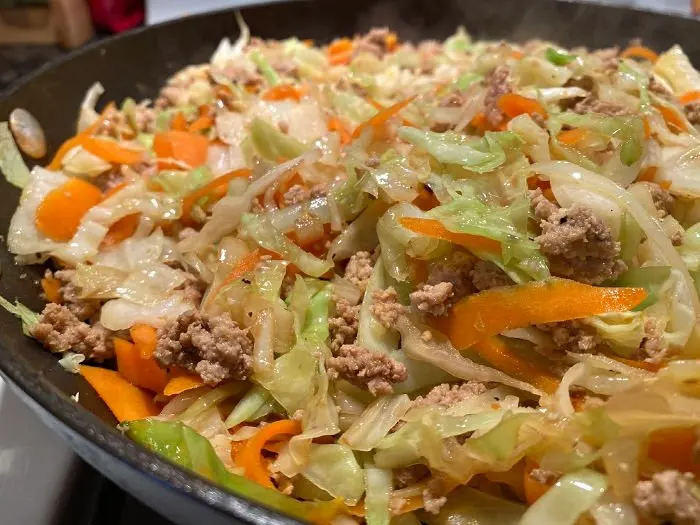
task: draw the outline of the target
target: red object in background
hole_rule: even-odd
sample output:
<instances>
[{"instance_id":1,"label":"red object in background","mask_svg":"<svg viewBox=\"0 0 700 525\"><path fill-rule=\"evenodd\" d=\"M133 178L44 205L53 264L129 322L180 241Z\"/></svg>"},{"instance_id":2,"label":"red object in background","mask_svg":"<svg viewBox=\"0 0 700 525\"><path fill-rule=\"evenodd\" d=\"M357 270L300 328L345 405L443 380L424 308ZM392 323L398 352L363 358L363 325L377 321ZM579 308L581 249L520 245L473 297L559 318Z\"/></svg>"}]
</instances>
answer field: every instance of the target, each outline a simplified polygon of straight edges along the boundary
<instances>
[{"instance_id":1,"label":"red object in background","mask_svg":"<svg viewBox=\"0 0 700 525\"><path fill-rule=\"evenodd\" d=\"M144 4L143 0L89 0L90 9L93 22L96 28L116 33L128 30L143 24L144 20Z\"/></svg>"}]
</instances>

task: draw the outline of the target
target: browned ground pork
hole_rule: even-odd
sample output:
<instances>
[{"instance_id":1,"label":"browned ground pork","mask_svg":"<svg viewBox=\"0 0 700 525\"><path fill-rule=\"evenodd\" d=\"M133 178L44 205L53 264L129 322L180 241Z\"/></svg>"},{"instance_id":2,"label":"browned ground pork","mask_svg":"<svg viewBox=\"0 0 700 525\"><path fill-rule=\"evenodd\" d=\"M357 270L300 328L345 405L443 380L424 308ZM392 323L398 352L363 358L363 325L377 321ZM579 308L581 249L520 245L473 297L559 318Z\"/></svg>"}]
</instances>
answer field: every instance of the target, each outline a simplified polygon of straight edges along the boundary
<instances>
[{"instance_id":1,"label":"browned ground pork","mask_svg":"<svg viewBox=\"0 0 700 525\"><path fill-rule=\"evenodd\" d=\"M446 316L453 304L452 299L454 297L453 286L451 282L442 282L434 285L426 284L422 284L413 292L409 296L413 307L420 312L426 314L434 316Z\"/></svg>"},{"instance_id":2,"label":"browned ground pork","mask_svg":"<svg viewBox=\"0 0 700 525\"><path fill-rule=\"evenodd\" d=\"M659 184L652 182L642 182L648 189L651 195L654 205L659 213L659 217L663 218L671 213L673 205L675 200L669 191L663 188Z\"/></svg>"},{"instance_id":3,"label":"browned ground pork","mask_svg":"<svg viewBox=\"0 0 700 525\"><path fill-rule=\"evenodd\" d=\"M398 294L394 288L390 287L383 290L377 290L373 293L371 309L373 315L385 328L394 329L399 317L405 313L405 307L399 301Z\"/></svg>"},{"instance_id":4,"label":"browned ground pork","mask_svg":"<svg viewBox=\"0 0 700 525\"><path fill-rule=\"evenodd\" d=\"M597 346L601 343L601 339L595 329L578 320L572 320L556 323L551 323L537 326L542 330L549 333L557 346L557 350L583 353L590 353L596 350Z\"/></svg>"},{"instance_id":5,"label":"browned ground pork","mask_svg":"<svg viewBox=\"0 0 700 525\"><path fill-rule=\"evenodd\" d=\"M639 481L634 489L633 499L634 503L641 513L647 517L676 525L697 525L700 521L700 501L693 493L692 489L694 482L694 476L689 473L684 474L674 470L666 470L653 475L651 480Z\"/></svg>"},{"instance_id":6,"label":"browned ground pork","mask_svg":"<svg viewBox=\"0 0 700 525\"><path fill-rule=\"evenodd\" d=\"M473 285L476 290L481 291L497 287L508 286L514 284L511 278L499 267L494 262L480 260L475 263L470 275Z\"/></svg>"},{"instance_id":7,"label":"browned ground pork","mask_svg":"<svg viewBox=\"0 0 700 525\"><path fill-rule=\"evenodd\" d=\"M285 207L290 206L301 203L309 199L309 192L304 186L299 184L295 184L290 187L285 193L282 198L282 202Z\"/></svg>"},{"instance_id":8,"label":"browned ground pork","mask_svg":"<svg viewBox=\"0 0 700 525\"><path fill-rule=\"evenodd\" d=\"M366 290L367 284L372 274L373 268L372 258L370 253L366 251L361 251L352 255L347 264L345 271L344 278L355 285L363 292Z\"/></svg>"},{"instance_id":9,"label":"browned ground pork","mask_svg":"<svg viewBox=\"0 0 700 525\"><path fill-rule=\"evenodd\" d=\"M394 485L398 488L403 488L417 483L424 479L430 475L430 471L427 466L421 464L417 464L406 467L394 469Z\"/></svg>"},{"instance_id":10,"label":"browned ground pork","mask_svg":"<svg viewBox=\"0 0 700 525\"><path fill-rule=\"evenodd\" d=\"M378 58L382 58L389 50L387 43L387 38L391 34L390 31L386 26L381 28L373 28L366 34L356 39L354 46L353 54L358 55L364 53L372 54Z\"/></svg>"},{"instance_id":11,"label":"browned ground pork","mask_svg":"<svg viewBox=\"0 0 700 525\"><path fill-rule=\"evenodd\" d=\"M483 383L476 381L470 381L456 384L443 383L433 388L424 396L419 396L413 401L412 408L428 406L438 406L448 408L456 404L479 395L486 391L486 387Z\"/></svg>"},{"instance_id":12,"label":"browned ground pork","mask_svg":"<svg viewBox=\"0 0 700 525\"><path fill-rule=\"evenodd\" d=\"M357 336L359 321L359 316L361 305L353 305L343 299L338 299L335 304L335 315L329 318L330 347L333 354L337 353L343 345L348 345L353 343Z\"/></svg>"},{"instance_id":13,"label":"browned ground pork","mask_svg":"<svg viewBox=\"0 0 700 525\"><path fill-rule=\"evenodd\" d=\"M685 115L689 122L693 125L700 124L700 102L692 102L684 106Z\"/></svg>"},{"instance_id":14,"label":"browned ground pork","mask_svg":"<svg viewBox=\"0 0 700 525\"><path fill-rule=\"evenodd\" d=\"M342 378L358 386L366 388L375 396L392 394L393 390L393 384L399 383L408 379L408 373L405 365L382 353L372 351L356 345L343 345L337 353L336 357L330 358L327 362L328 374L331 379Z\"/></svg>"},{"instance_id":15,"label":"browned ground pork","mask_svg":"<svg viewBox=\"0 0 700 525\"><path fill-rule=\"evenodd\" d=\"M504 118L504 114L496 104L502 95L512 92L512 83L510 77L510 69L506 66L497 66L485 80L487 89L484 101L484 112L489 123L494 127L499 125Z\"/></svg>"},{"instance_id":16,"label":"browned ground pork","mask_svg":"<svg viewBox=\"0 0 700 525\"><path fill-rule=\"evenodd\" d=\"M602 61L602 68L605 73L612 74L617 71L619 64L619 47L610 47L612 48L607 48L596 50L592 53Z\"/></svg>"},{"instance_id":17,"label":"browned ground pork","mask_svg":"<svg viewBox=\"0 0 700 525\"><path fill-rule=\"evenodd\" d=\"M465 297L474 291L471 279L471 272L475 264L476 259L468 253L460 250L455 250L445 259L437 262L431 265L429 274L427 284L434 285L444 282L452 283L453 301L456 302Z\"/></svg>"},{"instance_id":18,"label":"browned ground pork","mask_svg":"<svg viewBox=\"0 0 700 525\"><path fill-rule=\"evenodd\" d=\"M595 285L617 278L627 267L620 257L620 243L615 241L609 228L602 220L595 216L590 208L575 203L571 208L561 208L547 201L538 189L531 193L531 202L543 233L535 239L544 255L548 258L552 274Z\"/></svg>"},{"instance_id":19,"label":"browned ground pork","mask_svg":"<svg viewBox=\"0 0 700 525\"><path fill-rule=\"evenodd\" d=\"M644 337L640 346L641 358L649 362L658 363L662 361L666 356L668 349L663 338L663 333L659 328L657 319L653 318L646 318L644 326Z\"/></svg>"},{"instance_id":20,"label":"browned ground pork","mask_svg":"<svg viewBox=\"0 0 700 525\"><path fill-rule=\"evenodd\" d=\"M44 345L44 347L53 352L61 353L69 351L80 353L99 362L114 356L114 352L111 333L100 326L93 327L81 321L65 306L54 303L48 303L40 315L38 323L32 329L32 336Z\"/></svg>"},{"instance_id":21,"label":"browned ground pork","mask_svg":"<svg viewBox=\"0 0 700 525\"><path fill-rule=\"evenodd\" d=\"M83 321L89 319L99 311L101 302L99 300L89 299L81 299L79 291L71 281L75 270L60 270L53 273L49 270L47 270L44 277L58 279L62 285L60 289L61 303L69 309L79 320Z\"/></svg>"},{"instance_id":22,"label":"browned ground pork","mask_svg":"<svg viewBox=\"0 0 700 525\"><path fill-rule=\"evenodd\" d=\"M576 113L584 115L590 113L597 113L612 116L621 116L631 113L625 106L612 102L603 101L593 96L589 96L576 103L573 110Z\"/></svg>"},{"instance_id":23,"label":"browned ground pork","mask_svg":"<svg viewBox=\"0 0 700 525\"><path fill-rule=\"evenodd\" d=\"M436 479L430 479L422 493L425 511L432 514L438 514L447 501L447 495L449 492L446 485L442 480Z\"/></svg>"},{"instance_id":24,"label":"browned ground pork","mask_svg":"<svg viewBox=\"0 0 700 525\"><path fill-rule=\"evenodd\" d=\"M228 315L208 316L196 310L191 310L182 314L174 321L168 323L158 331L158 340L155 357L161 367L179 366L196 373L208 384L217 384L226 379L246 380L252 371L252 358L253 342L247 330L243 330Z\"/></svg>"}]
</instances>

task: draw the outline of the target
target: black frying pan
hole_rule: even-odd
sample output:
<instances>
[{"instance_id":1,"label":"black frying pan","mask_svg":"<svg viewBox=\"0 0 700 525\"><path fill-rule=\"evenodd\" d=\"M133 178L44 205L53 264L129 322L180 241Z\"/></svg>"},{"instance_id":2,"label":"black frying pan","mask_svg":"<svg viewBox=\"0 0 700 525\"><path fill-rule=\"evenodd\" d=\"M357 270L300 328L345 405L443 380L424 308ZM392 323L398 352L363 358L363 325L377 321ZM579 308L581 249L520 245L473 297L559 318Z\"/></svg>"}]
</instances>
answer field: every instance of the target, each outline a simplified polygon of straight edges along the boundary
<instances>
[{"instance_id":1,"label":"black frying pan","mask_svg":"<svg viewBox=\"0 0 700 525\"><path fill-rule=\"evenodd\" d=\"M678 42L696 64L700 63L700 24L691 20L618 8L541 0L359 0L346 2L317 0L261 6L243 11L254 35L266 38L283 38L293 35L322 42L340 36L366 31L372 26L389 25L407 40L447 37L461 23L476 38L523 40L534 38L551 39L567 46L584 45L595 48L626 44L632 38L641 37L647 45L661 51ZM221 490L209 483L162 460L121 436L108 409L80 377L67 373L57 364L56 359L22 334L18 320L2 310L0 314L0 371L50 428L66 438L76 452L99 471L173 521L181 524L198 523L211 525L241 521L263 524L294 521ZM108 90L103 100L154 98L169 75L188 64L206 61L222 36L237 37L237 27L232 12L219 12L133 32L88 47L47 66L13 88L0 99L0 121L6 121L12 108L23 107L31 111L44 126L51 156L59 144L73 134L80 102L87 88L98 79ZM36 311L42 308L37 281L43 270L16 266L4 247L0 251L0 294L8 298L16 297ZM0 182L0 231L6 232L20 193L4 181ZM70 398L80 391L79 404Z\"/></svg>"}]
</instances>

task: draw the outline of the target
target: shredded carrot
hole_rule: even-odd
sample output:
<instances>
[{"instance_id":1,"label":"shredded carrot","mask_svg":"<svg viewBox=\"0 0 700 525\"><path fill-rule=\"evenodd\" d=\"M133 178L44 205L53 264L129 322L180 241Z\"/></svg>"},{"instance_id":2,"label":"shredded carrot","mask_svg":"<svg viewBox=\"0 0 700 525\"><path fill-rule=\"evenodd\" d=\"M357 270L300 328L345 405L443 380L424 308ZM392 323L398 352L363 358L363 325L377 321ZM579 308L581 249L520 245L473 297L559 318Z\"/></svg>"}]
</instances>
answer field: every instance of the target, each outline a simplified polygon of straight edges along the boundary
<instances>
[{"instance_id":1,"label":"shredded carrot","mask_svg":"<svg viewBox=\"0 0 700 525\"><path fill-rule=\"evenodd\" d=\"M538 114L546 118L546 113L544 108L537 100L529 98L513 93L508 93L501 96L497 101L497 105L505 115L511 119L522 114Z\"/></svg>"},{"instance_id":2,"label":"shredded carrot","mask_svg":"<svg viewBox=\"0 0 700 525\"><path fill-rule=\"evenodd\" d=\"M157 346L157 329L151 326L144 324L136 324L130 328L130 335L142 358L147 359L152 358Z\"/></svg>"},{"instance_id":3,"label":"shredded carrot","mask_svg":"<svg viewBox=\"0 0 700 525\"><path fill-rule=\"evenodd\" d=\"M558 134L557 138L560 142L569 146L574 146L590 137L590 133L587 129L583 128L574 128L574 129L563 131Z\"/></svg>"},{"instance_id":4,"label":"shredded carrot","mask_svg":"<svg viewBox=\"0 0 700 525\"><path fill-rule=\"evenodd\" d=\"M559 379L548 372L539 368L529 360L524 359L509 348L502 339L494 337L476 343L470 349L487 361L492 365L510 376L530 384L550 394L555 392L559 383Z\"/></svg>"},{"instance_id":5,"label":"shredded carrot","mask_svg":"<svg viewBox=\"0 0 700 525\"><path fill-rule=\"evenodd\" d=\"M182 373L175 375L171 372L171 376L163 389L163 395L168 396L174 396L189 390L203 386L204 384L200 377L194 374Z\"/></svg>"},{"instance_id":6,"label":"shredded carrot","mask_svg":"<svg viewBox=\"0 0 700 525\"><path fill-rule=\"evenodd\" d=\"M435 207L440 205L440 203L432 191L429 191L424 185L420 185L418 192L420 194L413 200L413 204L420 208L421 210L426 211L433 209Z\"/></svg>"},{"instance_id":7,"label":"shredded carrot","mask_svg":"<svg viewBox=\"0 0 700 525\"><path fill-rule=\"evenodd\" d=\"M177 112L170 122L170 129L177 131L187 131L188 126L186 118L182 112Z\"/></svg>"},{"instance_id":8,"label":"shredded carrot","mask_svg":"<svg viewBox=\"0 0 700 525\"><path fill-rule=\"evenodd\" d=\"M657 171L657 166L647 166L639 175L636 181L643 182L654 182Z\"/></svg>"},{"instance_id":9,"label":"shredded carrot","mask_svg":"<svg viewBox=\"0 0 700 525\"><path fill-rule=\"evenodd\" d=\"M382 105L377 101L370 97L367 97L366 100L369 103L379 112L380 112L386 109L386 106ZM410 121L402 117L402 125L412 127L418 127Z\"/></svg>"},{"instance_id":10,"label":"shredded carrot","mask_svg":"<svg viewBox=\"0 0 700 525\"><path fill-rule=\"evenodd\" d=\"M163 169L178 168L176 164L167 161L167 159L173 159L187 164L194 169L206 163L208 154L209 142L207 138L197 133L192 133L181 131L172 130L156 134L154 138L153 149L156 155L159 159L158 164L159 168Z\"/></svg>"},{"instance_id":11,"label":"shredded carrot","mask_svg":"<svg viewBox=\"0 0 700 525\"><path fill-rule=\"evenodd\" d=\"M495 288L471 295L458 302L446 317L435 320L441 331L450 339L457 349L466 349L478 342L486 340L505 331L534 325L582 318L605 313L627 311L641 303L648 294L643 288L605 287L593 286L566 279L553 278L547 281L539 281L518 285Z\"/></svg>"},{"instance_id":12,"label":"shredded carrot","mask_svg":"<svg viewBox=\"0 0 700 525\"><path fill-rule=\"evenodd\" d=\"M111 140L92 137L85 137L81 143L82 147L90 153L108 162L115 164L123 164L127 165L141 163L144 159L144 153L142 150L125 147L116 142Z\"/></svg>"},{"instance_id":13,"label":"shredded carrot","mask_svg":"<svg viewBox=\"0 0 700 525\"><path fill-rule=\"evenodd\" d=\"M263 94L261 98L268 101L292 100L299 102L303 95L303 91L291 85L286 84L282 84L270 88Z\"/></svg>"},{"instance_id":14,"label":"shredded carrot","mask_svg":"<svg viewBox=\"0 0 700 525\"><path fill-rule=\"evenodd\" d=\"M427 219L412 217L404 217L399 221L402 226L416 233L439 239L445 240L472 250L480 250L492 253L501 253L501 245L498 241L482 236L451 232L439 221L435 219Z\"/></svg>"},{"instance_id":15,"label":"shredded carrot","mask_svg":"<svg viewBox=\"0 0 700 525\"><path fill-rule=\"evenodd\" d=\"M53 240L64 242L70 240L76 232L84 215L94 206L102 200L102 193L96 186L77 178L71 178L61 186L49 192L36 209L35 225L41 233Z\"/></svg>"},{"instance_id":16,"label":"shredded carrot","mask_svg":"<svg viewBox=\"0 0 700 525\"><path fill-rule=\"evenodd\" d=\"M524 484L525 497L527 504L531 505L546 493L551 488L552 484L546 483L542 483L533 478L530 474L538 465L534 461L527 459L524 471L523 486Z\"/></svg>"},{"instance_id":17,"label":"shredded carrot","mask_svg":"<svg viewBox=\"0 0 700 525\"><path fill-rule=\"evenodd\" d=\"M663 105L657 104L653 106L661 113L668 126L676 129L680 131L687 131L688 129L687 125L685 121L675 110Z\"/></svg>"},{"instance_id":18,"label":"shredded carrot","mask_svg":"<svg viewBox=\"0 0 700 525\"><path fill-rule=\"evenodd\" d=\"M647 60L651 62L655 62L658 58L658 54L652 50L644 46L630 46L622 52L620 56L623 58L641 58Z\"/></svg>"},{"instance_id":19,"label":"shredded carrot","mask_svg":"<svg viewBox=\"0 0 700 525\"><path fill-rule=\"evenodd\" d=\"M358 138L363 133L365 129L371 128L375 130L379 129L392 117L398 113L412 102L417 97L413 96L381 110L375 115L368 120L360 124L353 133L353 138Z\"/></svg>"},{"instance_id":20,"label":"shredded carrot","mask_svg":"<svg viewBox=\"0 0 700 525\"><path fill-rule=\"evenodd\" d=\"M662 180L664 181L659 181L658 184L662 189L668 190L671 188L672 184L672 182L668 180Z\"/></svg>"},{"instance_id":21,"label":"shredded carrot","mask_svg":"<svg viewBox=\"0 0 700 525\"><path fill-rule=\"evenodd\" d=\"M80 365L80 374L84 377L105 403L119 422L142 419L157 415L160 411L153 401L150 395L124 379L118 372L99 367Z\"/></svg>"},{"instance_id":22,"label":"shredded carrot","mask_svg":"<svg viewBox=\"0 0 700 525\"><path fill-rule=\"evenodd\" d=\"M507 129L507 124L503 122L496 126L493 126L488 120L484 112L479 112L474 116L469 124L477 130L482 132L491 131L501 131Z\"/></svg>"},{"instance_id":23,"label":"shredded carrot","mask_svg":"<svg viewBox=\"0 0 700 525\"><path fill-rule=\"evenodd\" d=\"M353 48L353 44L351 40L346 38L338 39L331 43L328 48L328 58L330 65L344 65L349 63L352 56Z\"/></svg>"},{"instance_id":24,"label":"shredded carrot","mask_svg":"<svg viewBox=\"0 0 700 525\"><path fill-rule=\"evenodd\" d=\"M217 199L223 197L226 193L230 181L236 178L248 178L252 172L247 169L240 169L225 174L219 177L202 187L190 193L183 199L182 208L182 222L191 222L190 214L193 207L199 200L206 197L212 199Z\"/></svg>"},{"instance_id":25,"label":"shredded carrot","mask_svg":"<svg viewBox=\"0 0 700 525\"><path fill-rule=\"evenodd\" d=\"M352 140L352 136L351 134L344 125L341 119L337 117L330 117L327 124L327 130L332 131L338 132L340 137L341 145L345 145L349 144Z\"/></svg>"},{"instance_id":26,"label":"shredded carrot","mask_svg":"<svg viewBox=\"0 0 700 525\"><path fill-rule=\"evenodd\" d=\"M114 338L114 345L117 362L117 366L119 374L130 383L138 387L146 389L159 394L164 388L168 382L168 378L166 370L159 367L152 356L144 359L136 345L120 338Z\"/></svg>"},{"instance_id":27,"label":"shredded carrot","mask_svg":"<svg viewBox=\"0 0 700 525\"><path fill-rule=\"evenodd\" d=\"M206 130L210 128L214 125L214 120L209 114L201 115L190 124L188 130L191 133L195 133Z\"/></svg>"},{"instance_id":28,"label":"shredded carrot","mask_svg":"<svg viewBox=\"0 0 700 525\"><path fill-rule=\"evenodd\" d=\"M688 472L692 473L696 476L700 476L700 462L696 459L696 455L694 451L698 438L698 433L696 427L687 427L685 428L668 428L655 430L649 435L648 448L648 455L650 459L663 465L672 468L681 472Z\"/></svg>"},{"instance_id":29,"label":"shredded carrot","mask_svg":"<svg viewBox=\"0 0 700 525\"><path fill-rule=\"evenodd\" d=\"M61 289L62 285L60 280L52 277L43 277L40 282L42 289L46 297L49 302L58 303L62 303L61 293Z\"/></svg>"},{"instance_id":30,"label":"shredded carrot","mask_svg":"<svg viewBox=\"0 0 700 525\"><path fill-rule=\"evenodd\" d=\"M270 478L269 471L263 466L261 453L266 442L277 436L284 435L288 435L293 436L301 433L302 430L300 421L295 420L280 420L261 427L257 433L247 440L245 445L236 457L236 465L244 469L246 477L268 488L275 488Z\"/></svg>"},{"instance_id":31,"label":"shredded carrot","mask_svg":"<svg viewBox=\"0 0 700 525\"><path fill-rule=\"evenodd\" d=\"M385 43L386 47L389 52L394 52L398 46L398 37L396 33L392 32L388 33L385 38Z\"/></svg>"},{"instance_id":32,"label":"shredded carrot","mask_svg":"<svg viewBox=\"0 0 700 525\"><path fill-rule=\"evenodd\" d=\"M141 213L135 213L126 216L120 219L111 226L100 247L107 247L116 245L131 237L137 229L140 223L141 217Z\"/></svg>"},{"instance_id":33,"label":"shredded carrot","mask_svg":"<svg viewBox=\"0 0 700 525\"><path fill-rule=\"evenodd\" d=\"M690 91L685 93L684 93L679 96L679 102L685 105L700 100L700 91Z\"/></svg>"},{"instance_id":34,"label":"shredded carrot","mask_svg":"<svg viewBox=\"0 0 700 525\"><path fill-rule=\"evenodd\" d=\"M644 135L645 139L648 139L651 135L651 127L649 123L648 117L644 117L643 119Z\"/></svg>"},{"instance_id":35,"label":"shredded carrot","mask_svg":"<svg viewBox=\"0 0 700 525\"><path fill-rule=\"evenodd\" d=\"M61 167L63 159L67 153L77 146L81 145L83 140L93 134L99 127L102 123L107 113L115 109L116 105L111 101L104 109L102 113L95 121L95 122L82 131L66 141L61 145L51 162L47 167L48 170L55 171L59 170Z\"/></svg>"},{"instance_id":36,"label":"shredded carrot","mask_svg":"<svg viewBox=\"0 0 700 525\"><path fill-rule=\"evenodd\" d=\"M238 260L227 276L216 289L209 294L208 301L216 297L221 291L223 289L255 269L262 258L265 254L260 249L256 249Z\"/></svg>"}]
</instances>

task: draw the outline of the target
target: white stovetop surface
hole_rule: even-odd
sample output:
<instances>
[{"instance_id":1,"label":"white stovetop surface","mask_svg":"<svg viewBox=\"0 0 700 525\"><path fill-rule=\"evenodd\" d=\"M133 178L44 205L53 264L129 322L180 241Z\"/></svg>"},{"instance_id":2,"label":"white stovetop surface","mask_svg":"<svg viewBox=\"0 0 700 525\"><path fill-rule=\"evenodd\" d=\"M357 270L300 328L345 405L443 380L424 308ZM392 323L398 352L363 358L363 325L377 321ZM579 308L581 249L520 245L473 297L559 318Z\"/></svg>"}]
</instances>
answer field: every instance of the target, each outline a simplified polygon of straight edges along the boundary
<instances>
[{"instance_id":1,"label":"white stovetop surface","mask_svg":"<svg viewBox=\"0 0 700 525\"><path fill-rule=\"evenodd\" d=\"M74 465L77 459L62 440L39 421L37 417L10 391L5 383L0 378L0 508L2 512L0 519L1 525L48 525L61 522L55 519L61 508L60 502L63 491L70 484Z\"/></svg>"}]
</instances>

